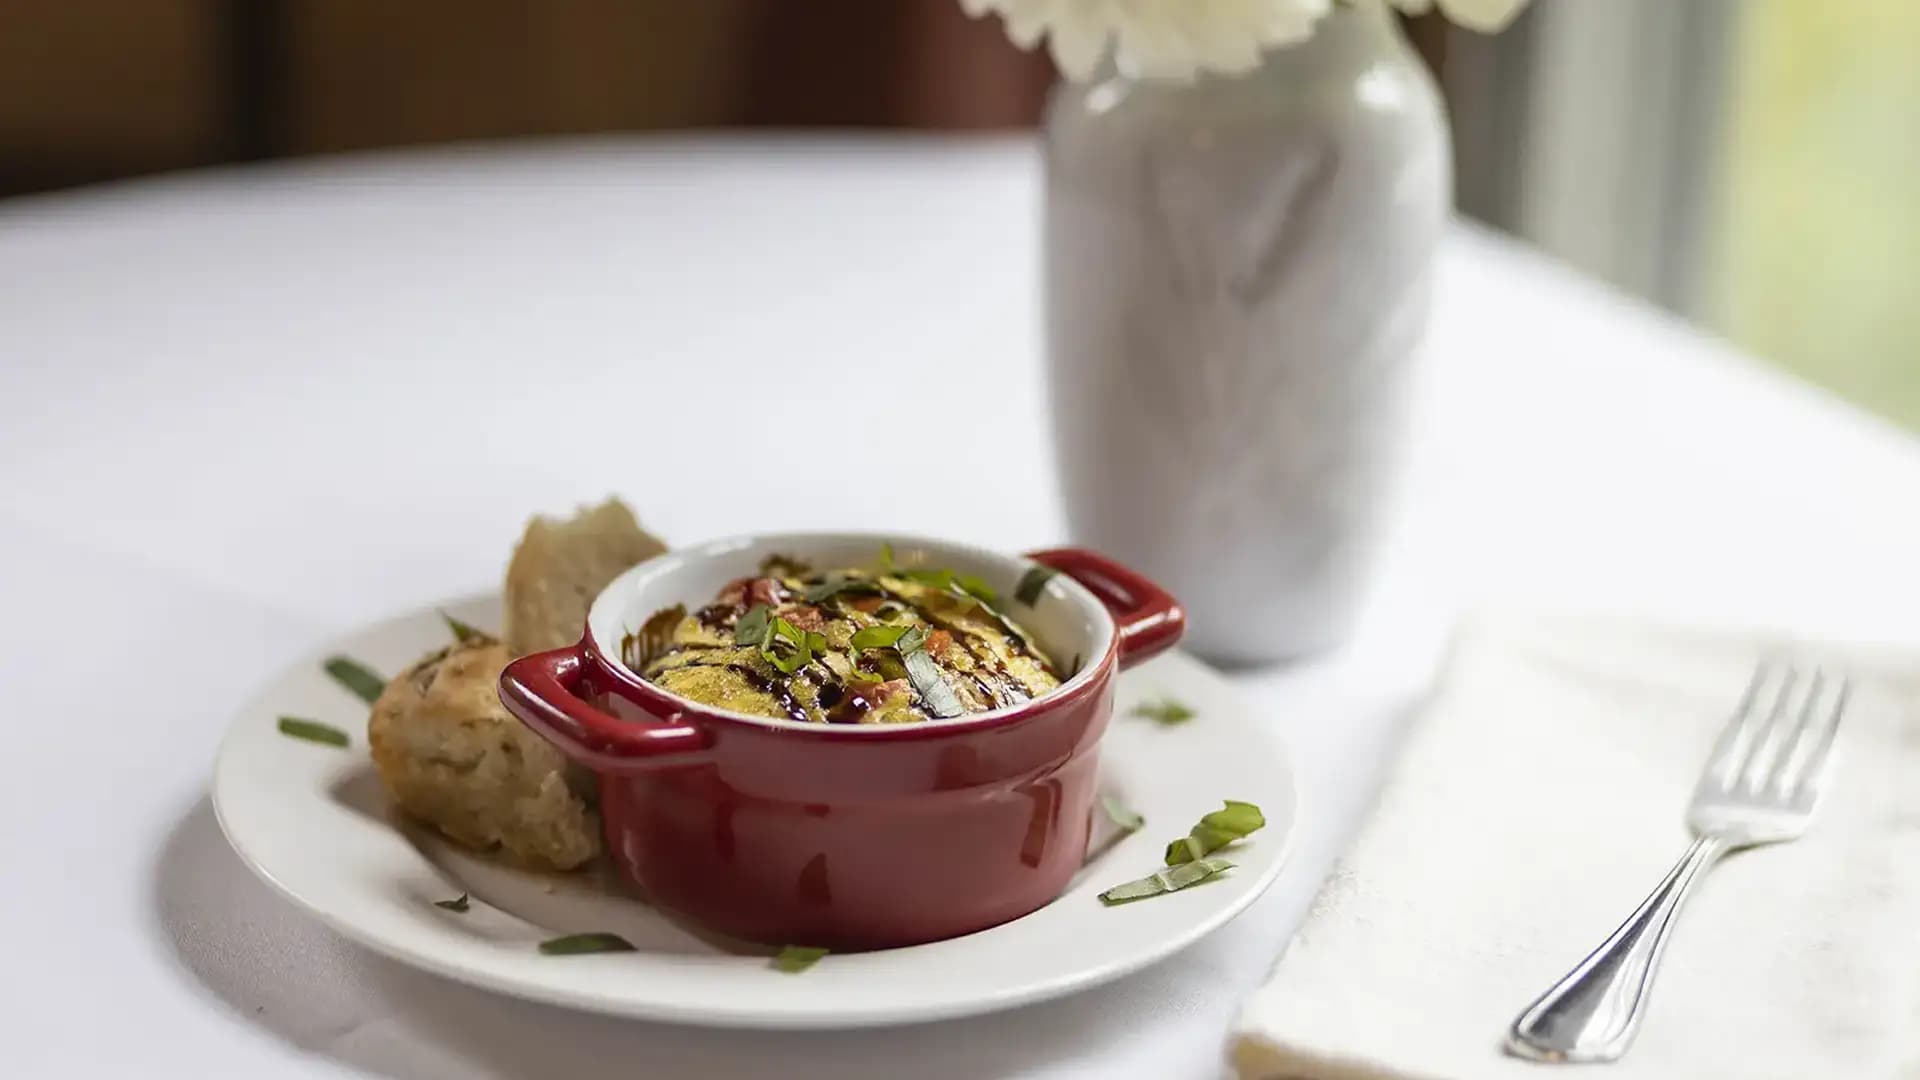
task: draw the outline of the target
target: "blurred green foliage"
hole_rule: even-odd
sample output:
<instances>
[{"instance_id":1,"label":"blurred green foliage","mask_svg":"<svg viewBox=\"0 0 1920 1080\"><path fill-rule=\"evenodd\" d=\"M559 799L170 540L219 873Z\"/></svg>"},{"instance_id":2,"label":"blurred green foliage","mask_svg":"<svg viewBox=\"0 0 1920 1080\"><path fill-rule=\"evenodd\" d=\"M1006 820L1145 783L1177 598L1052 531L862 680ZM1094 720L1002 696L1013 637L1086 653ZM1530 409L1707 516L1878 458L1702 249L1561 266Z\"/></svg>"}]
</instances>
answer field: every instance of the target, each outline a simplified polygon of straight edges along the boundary
<instances>
[{"instance_id":1,"label":"blurred green foliage","mask_svg":"<svg viewBox=\"0 0 1920 1080\"><path fill-rule=\"evenodd\" d=\"M1795 0L1746 0L1740 11L1728 99L1733 111L1717 174L1716 218L1709 228L1704 299L1708 323L1745 348L1910 427L1920 428L1920 2L1824 3Z\"/></svg>"}]
</instances>

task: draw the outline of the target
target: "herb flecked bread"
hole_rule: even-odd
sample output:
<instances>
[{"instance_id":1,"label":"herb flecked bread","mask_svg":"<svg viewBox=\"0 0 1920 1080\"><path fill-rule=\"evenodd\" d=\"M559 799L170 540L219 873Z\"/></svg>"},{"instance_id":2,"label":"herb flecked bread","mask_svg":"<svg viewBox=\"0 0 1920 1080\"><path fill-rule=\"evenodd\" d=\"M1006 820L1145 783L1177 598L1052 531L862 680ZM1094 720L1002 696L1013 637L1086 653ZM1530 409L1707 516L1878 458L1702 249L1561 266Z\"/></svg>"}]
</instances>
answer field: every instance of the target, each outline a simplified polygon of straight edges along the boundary
<instances>
[{"instance_id":1,"label":"herb flecked bread","mask_svg":"<svg viewBox=\"0 0 1920 1080\"><path fill-rule=\"evenodd\" d=\"M580 640L590 603L607 584L630 567L666 551L664 544L641 529L632 511L619 499L611 498L598 506L585 508L565 522L537 516L529 524L511 559L506 576L505 644L513 657L562 647Z\"/></svg>"},{"instance_id":2,"label":"herb flecked bread","mask_svg":"<svg viewBox=\"0 0 1920 1080\"><path fill-rule=\"evenodd\" d=\"M496 683L510 656L506 646L489 638L479 637L423 658L389 683L372 708L368 731L371 752L387 790L402 809L459 843L481 851L499 851L514 862L537 869L568 870L587 862L599 852L599 827L586 799L569 787L567 764L559 752L513 717L500 703Z\"/></svg>"},{"instance_id":3,"label":"herb flecked bread","mask_svg":"<svg viewBox=\"0 0 1920 1080\"><path fill-rule=\"evenodd\" d=\"M664 545L641 530L630 508L615 498L563 521L534 517L509 563L506 581L505 642L459 630L461 643L423 658L389 683L373 706L368 733L374 759L386 788L401 809L453 840L480 851L497 851L519 865L548 870L572 870L597 856L600 846L591 777L571 768L559 752L513 717L498 700L497 681L510 658L570 644L579 639L591 600L620 572L665 550Z\"/></svg>"}]
</instances>

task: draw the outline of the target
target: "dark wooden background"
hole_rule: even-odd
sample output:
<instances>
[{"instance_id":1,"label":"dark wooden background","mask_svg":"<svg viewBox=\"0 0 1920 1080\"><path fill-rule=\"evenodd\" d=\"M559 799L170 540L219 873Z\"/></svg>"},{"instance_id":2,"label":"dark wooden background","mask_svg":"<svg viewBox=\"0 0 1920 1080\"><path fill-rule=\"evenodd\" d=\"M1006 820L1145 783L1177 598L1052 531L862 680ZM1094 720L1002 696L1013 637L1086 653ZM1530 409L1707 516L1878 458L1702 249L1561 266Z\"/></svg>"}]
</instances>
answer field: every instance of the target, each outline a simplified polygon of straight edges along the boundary
<instances>
[{"instance_id":1,"label":"dark wooden background","mask_svg":"<svg viewBox=\"0 0 1920 1080\"><path fill-rule=\"evenodd\" d=\"M718 126L810 126L966 129L1019 127L1034 124L1053 73L1044 56L1020 52L1005 41L997 20L968 20L953 0L0 0L0 196L198 165L470 138ZM1444 39L1439 23L1415 23L1415 38L1436 62Z\"/></svg>"}]
</instances>

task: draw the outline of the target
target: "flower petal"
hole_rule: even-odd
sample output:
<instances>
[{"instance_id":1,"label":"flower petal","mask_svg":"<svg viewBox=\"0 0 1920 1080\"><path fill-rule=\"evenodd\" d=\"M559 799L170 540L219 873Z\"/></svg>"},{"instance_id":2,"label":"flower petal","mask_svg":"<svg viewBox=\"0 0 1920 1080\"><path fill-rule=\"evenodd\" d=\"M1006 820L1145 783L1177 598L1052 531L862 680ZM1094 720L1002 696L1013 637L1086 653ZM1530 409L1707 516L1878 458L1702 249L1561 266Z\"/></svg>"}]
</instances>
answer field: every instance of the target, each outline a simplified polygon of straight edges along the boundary
<instances>
[{"instance_id":1,"label":"flower petal","mask_svg":"<svg viewBox=\"0 0 1920 1080\"><path fill-rule=\"evenodd\" d=\"M1023 48L1031 48L1044 36L1057 63L1069 79L1089 79L1111 46L1117 66L1128 75L1191 81L1199 72L1241 73L1257 67L1264 51L1309 37L1316 21L1328 13L1332 0L960 0L967 14L999 13L1010 38Z\"/></svg>"},{"instance_id":2,"label":"flower petal","mask_svg":"<svg viewBox=\"0 0 1920 1080\"><path fill-rule=\"evenodd\" d=\"M1105 29L1080 24L1071 26L1055 25L1050 34L1050 50L1057 66L1067 78L1080 81L1090 78L1107 51L1109 34Z\"/></svg>"},{"instance_id":3,"label":"flower petal","mask_svg":"<svg viewBox=\"0 0 1920 1080\"><path fill-rule=\"evenodd\" d=\"M1510 24L1528 0L1439 0L1440 8L1450 20L1462 26L1484 33L1498 32Z\"/></svg>"}]
</instances>

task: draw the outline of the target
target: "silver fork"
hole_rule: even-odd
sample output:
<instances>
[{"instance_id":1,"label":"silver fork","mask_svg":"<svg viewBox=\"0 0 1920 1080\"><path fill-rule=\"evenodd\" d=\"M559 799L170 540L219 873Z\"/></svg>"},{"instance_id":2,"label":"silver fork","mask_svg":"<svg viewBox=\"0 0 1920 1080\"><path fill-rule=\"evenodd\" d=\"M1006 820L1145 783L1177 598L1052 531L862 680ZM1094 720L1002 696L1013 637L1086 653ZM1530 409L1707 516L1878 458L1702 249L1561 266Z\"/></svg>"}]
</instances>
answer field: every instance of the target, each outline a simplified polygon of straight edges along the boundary
<instances>
[{"instance_id":1,"label":"silver fork","mask_svg":"<svg viewBox=\"0 0 1920 1080\"><path fill-rule=\"evenodd\" d=\"M1724 854L1741 848L1795 840L1804 833L1814 811L1851 685L1844 679L1829 680L1816 668L1804 685L1794 668L1762 665L1754 674L1738 708L1721 733L1693 796L1687 820L1697 839L1661 883L1611 936L1516 1018L1506 1041L1509 1053L1543 1062L1609 1062L1623 1056L1640 1027L1653 978L1675 917L1695 882Z\"/></svg>"}]
</instances>

